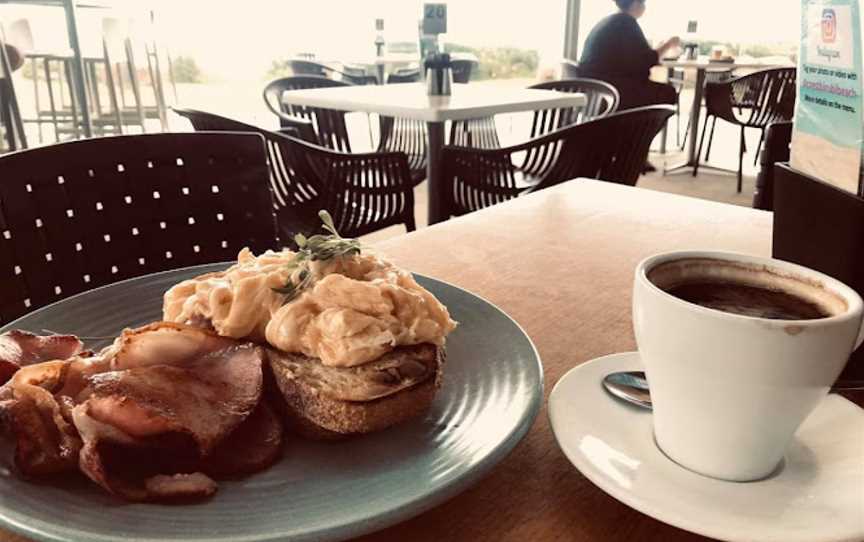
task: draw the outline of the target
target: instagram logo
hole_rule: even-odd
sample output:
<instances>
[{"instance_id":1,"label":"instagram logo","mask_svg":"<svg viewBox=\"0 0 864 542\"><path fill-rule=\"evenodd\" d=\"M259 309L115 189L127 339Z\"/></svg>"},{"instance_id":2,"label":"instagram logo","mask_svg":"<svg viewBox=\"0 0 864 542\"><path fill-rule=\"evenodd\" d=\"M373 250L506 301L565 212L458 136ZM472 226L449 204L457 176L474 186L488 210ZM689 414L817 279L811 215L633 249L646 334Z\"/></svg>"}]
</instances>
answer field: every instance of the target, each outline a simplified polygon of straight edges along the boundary
<instances>
[{"instance_id":1,"label":"instagram logo","mask_svg":"<svg viewBox=\"0 0 864 542\"><path fill-rule=\"evenodd\" d=\"M822 41L825 43L833 43L836 41L837 33L837 24L836 13L834 9L827 8L823 10L821 24Z\"/></svg>"}]
</instances>

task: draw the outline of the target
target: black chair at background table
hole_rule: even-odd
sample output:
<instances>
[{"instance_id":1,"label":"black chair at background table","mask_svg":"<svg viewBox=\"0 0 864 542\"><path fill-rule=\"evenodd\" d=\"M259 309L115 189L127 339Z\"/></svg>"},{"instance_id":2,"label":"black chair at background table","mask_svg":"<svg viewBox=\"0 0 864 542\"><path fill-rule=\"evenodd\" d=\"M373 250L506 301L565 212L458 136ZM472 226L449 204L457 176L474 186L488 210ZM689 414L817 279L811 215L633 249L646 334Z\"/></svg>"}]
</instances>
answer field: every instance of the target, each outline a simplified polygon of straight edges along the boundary
<instances>
[{"instance_id":1,"label":"black chair at background table","mask_svg":"<svg viewBox=\"0 0 864 542\"><path fill-rule=\"evenodd\" d=\"M530 135L531 139L568 125L581 123L608 115L617 110L620 98L614 86L602 81L584 78L577 78L546 82L534 85L528 88L573 93L583 93L586 98L586 104L580 107L539 110L534 112ZM486 149L501 148L493 116L454 122L451 127L450 144L454 145Z\"/></svg>"},{"instance_id":2,"label":"black chair at background table","mask_svg":"<svg viewBox=\"0 0 864 542\"><path fill-rule=\"evenodd\" d=\"M321 188L316 178L303 177L295 174L292 168L292 158L286 155L286 143L271 132L228 118L197 110L174 108L174 112L190 121L196 131L241 132L257 133L263 136L266 144L268 159L270 185L273 195L277 224L283 243L292 244L294 236L298 233L308 234L317 233L321 223L317 214L324 206L321 195ZM291 128L283 128L283 133L299 136L313 131L310 122L298 119Z\"/></svg>"},{"instance_id":3,"label":"black chair at background table","mask_svg":"<svg viewBox=\"0 0 864 542\"><path fill-rule=\"evenodd\" d=\"M279 247L263 141L260 135L197 133L109 137L65 143L0 156L0 313L0 321L7 322L37 308L82 291L135 276L192 265L232 260L244 246L256 252Z\"/></svg>"},{"instance_id":4,"label":"black chair at background table","mask_svg":"<svg viewBox=\"0 0 864 542\"><path fill-rule=\"evenodd\" d=\"M426 123L413 119L397 118L381 115L379 119L379 143L377 147L377 152L403 152L407 156L413 184L417 185L426 179L428 139ZM419 68L394 72L387 77L387 84L416 83L421 80L421 74Z\"/></svg>"},{"instance_id":5,"label":"black chair at background table","mask_svg":"<svg viewBox=\"0 0 864 542\"><path fill-rule=\"evenodd\" d=\"M677 67L669 67L668 72L667 83L671 85L676 91L676 143L680 150L684 150L686 142L691 130L691 121L689 115L688 116L683 136L681 134L681 114L680 103L682 91L686 85L686 69ZM705 84L712 83L720 83L725 82L734 77L734 67L706 70L705 75ZM713 141L715 119L709 136L708 153L710 155L711 144ZM666 133L664 130L662 149L665 150L666 146ZM702 103L700 107L704 106L704 97Z\"/></svg>"},{"instance_id":6,"label":"black chair at background table","mask_svg":"<svg viewBox=\"0 0 864 542\"><path fill-rule=\"evenodd\" d=\"M779 163L788 162L790 158L790 148L794 122L786 121L772 124L766 129L765 145L760 155L760 170L757 176L753 202L753 208L774 211L774 189L775 165Z\"/></svg>"},{"instance_id":7,"label":"black chair at background table","mask_svg":"<svg viewBox=\"0 0 864 542\"><path fill-rule=\"evenodd\" d=\"M352 152L345 118L346 112L329 109L285 104L281 98L286 91L309 89L343 87L352 85L347 83L333 80L318 76L295 76L274 80L265 87L263 95L267 107L280 118L280 123L283 127L290 128L296 118L306 119L312 122L316 133L317 143L327 148L344 152Z\"/></svg>"},{"instance_id":8,"label":"black chair at background table","mask_svg":"<svg viewBox=\"0 0 864 542\"><path fill-rule=\"evenodd\" d=\"M743 157L746 151L745 128L755 128L761 130L763 139L765 129L772 123L791 120L794 113L796 90L796 78L797 70L793 68L780 68L761 71L724 82L706 84L705 97L707 113L703 127L697 156L701 158L708 122L713 118L719 118L740 127L740 137L737 191L741 193L743 176ZM692 174L698 175L698 162Z\"/></svg>"},{"instance_id":9,"label":"black chair at background table","mask_svg":"<svg viewBox=\"0 0 864 542\"><path fill-rule=\"evenodd\" d=\"M403 224L409 232L415 230L413 188L406 156L399 152L351 154L329 150L296 137L270 131L211 113L187 109L174 109L177 113L189 119L196 129L254 132L263 136L267 142L271 172L271 185L275 195L277 222L284 242L291 243L296 233L313 234L321 232L321 223L316 213L321 209L328 210L341 234L350 237L356 237L394 225ZM295 127L300 133L302 121L295 121Z\"/></svg>"},{"instance_id":10,"label":"black chair at background table","mask_svg":"<svg viewBox=\"0 0 864 542\"><path fill-rule=\"evenodd\" d=\"M303 59L295 59L289 61L289 67L295 76L309 76L326 77L332 79L335 75L341 81L356 85L377 84L377 78L373 75L368 75L360 69L352 68L347 66L340 70L316 61Z\"/></svg>"},{"instance_id":11,"label":"black chair at background table","mask_svg":"<svg viewBox=\"0 0 864 542\"><path fill-rule=\"evenodd\" d=\"M444 148L445 179L450 215L462 215L578 177L589 177L629 185L635 185L641 173L653 139L674 112L674 107L665 105L639 108L616 113L581 124L566 127L519 145L500 149L479 149L449 146ZM525 183L525 170L532 170L536 182L533 186ZM534 165L525 164L525 159L542 159Z\"/></svg>"},{"instance_id":12,"label":"black chair at background table","mask_svg":"<svg viewBox=\"0 0 864 542\"><path fill-rule=\"evenodd\" d=\"M453 83L469 83L473 73L477 68L479 64L476 60L470 59L451 59L451 68L453 76Z\"/></svg>"}]
</instances>

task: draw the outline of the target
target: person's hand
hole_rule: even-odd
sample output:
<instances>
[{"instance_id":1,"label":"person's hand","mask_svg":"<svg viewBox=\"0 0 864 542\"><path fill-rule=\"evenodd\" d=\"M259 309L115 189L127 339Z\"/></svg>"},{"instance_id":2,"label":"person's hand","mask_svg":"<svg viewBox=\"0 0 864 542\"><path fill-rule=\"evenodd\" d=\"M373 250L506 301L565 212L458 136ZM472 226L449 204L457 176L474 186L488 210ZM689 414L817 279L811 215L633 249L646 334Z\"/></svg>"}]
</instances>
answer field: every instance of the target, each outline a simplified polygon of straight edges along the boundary
<instances>
[{"instance_id":1,"label":"person's hand","mask_svg":"<svg viewBox=\"0 0 864 542\"><path fill-rule=\"evenodd\" d=\"M657 50L659 56L662 57L666 55L670 51L681 46L681 39L677 36L675 36L662 43L660 47Z\"/></svg>"}]
</instances>

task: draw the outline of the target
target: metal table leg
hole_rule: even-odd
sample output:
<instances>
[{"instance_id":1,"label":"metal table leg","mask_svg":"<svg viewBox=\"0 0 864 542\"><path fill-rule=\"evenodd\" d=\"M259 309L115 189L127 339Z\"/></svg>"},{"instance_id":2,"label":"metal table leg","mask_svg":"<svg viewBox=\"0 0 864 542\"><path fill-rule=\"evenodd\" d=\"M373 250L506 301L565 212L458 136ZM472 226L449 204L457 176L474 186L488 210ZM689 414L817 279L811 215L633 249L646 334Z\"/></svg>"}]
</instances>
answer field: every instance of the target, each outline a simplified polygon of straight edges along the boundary
<instances>
[{"instance_id":1,"label":"metal table leg","mask_svg":"<svg viewBox=\"0 0 864 542\"><path fill-rule=\"evenodd\" d=\"M72 78L77 99L77 104L81 111L83 133L84 137L91 138L93 133L92 125L84 78L84 65L80 45L77 23L75 0L64 0L63 2L66 19L68 37L73 54Z\"/></svg>"},{"instance_id":2,"label":"metal table leg","mask_svg":"<svg viewBox=\"0 0 864 542\"><path fill-rule=\"evenodd\" d=\"M21 148L25 149L28 147L24 130L23 123L20 112L12 78L12 72L11 63L8 57L5 45L5 41L0 28L0 77L6 80L4 98L8 99L8 108L11 118L10 125L6 128L13 133L9 141L14 143L16 135ZM15 145L12 145L14 150Z\"/></svg>"},{"instance_id":3,"label":"metal table leg","mask_svg":"<svg viewBox=\"0 0 864 542\"><path fill-rule=\"evenodd\" d=\"M444 143L444 122L427 122L428 146L427 174L428 190L428 221L431 225L448 219L445 195L446 194L442 176L443 172L441 157Z\"/></svg>"},{"instance_id":4,"label":"metal table leg","mask_svg":"<svg viewBox=\"0 0 864 542\"><path fill-rule=\"evenodd\" d=\"M690 115L691 134L688 144L688 154L686 162L667 168L663 174L670 174L679 172L696 166L699 159L697 155L698 147L697 148L698 129L706 75L706 69L700 66L697 70L697 75L694 93L694 98Z\"/></svg>"}]
</instances>

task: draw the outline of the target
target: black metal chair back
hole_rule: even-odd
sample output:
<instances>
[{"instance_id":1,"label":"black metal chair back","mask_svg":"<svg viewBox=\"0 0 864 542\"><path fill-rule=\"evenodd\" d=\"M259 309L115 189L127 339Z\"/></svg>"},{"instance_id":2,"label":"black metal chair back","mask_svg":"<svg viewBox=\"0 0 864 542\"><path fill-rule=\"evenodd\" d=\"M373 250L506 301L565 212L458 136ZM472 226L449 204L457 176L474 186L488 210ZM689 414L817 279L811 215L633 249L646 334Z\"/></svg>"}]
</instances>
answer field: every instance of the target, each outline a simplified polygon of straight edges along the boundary
<instances>
[{"instance_id":1,"label":"black metal chair back","mask_svg":"<svg viewBox=\"0 0 864 542\"><path fill-rule=\"evenodd\" d=\"M397 118L381 115L379 119L379 127L380 137L377 149L380 152L402 152L407 155L412 181L415 186L423 181L426 177L428 140L426 123L413 119ZM389 74L386 84L416 83L421 80L420 69L414 70L402 70Z\"/></svg>"},{"instance_id":2,"label":"black metal chair back","mask_svg":"<svg viewBox=\"0 0 864 542\"><path fill-rule=\"evenodd\" d=\"M474 60L462 59L453 59L451 62L451 68L453 76L453 83L469 83L474 69L478 66L478 62Z\"/></svg>"},{"instance_id":3,"label":"black metal chair back","mask_svg":"<svg viewBox=\"0 0 864 542\"><path fill-rule=\"evenodd\" d=\"M797 70L793 68L779 68L760 71L723 82L706 84L705 91L706 115L697 156L701 157L709 120L719 118L740 127L739 160L737 190L741 193L743 180L743 156L746 151L745 128L755 128L761 130L764 139L764 132L768 125L778 122L791 120L794 114L797 82ZM710 155L711 143L710 138L706 156ZM694 170L694 177L698 172L698 165ZM713 124L711 131L713 140Z\"/></svg>"},{"instance_id":4,"label":"black metal chair back","mask_svg":"<svg viewBox=\"0 0 864 542\"><path fill-rule=\"evenodd\" d=\"M415 230L413 189L406 156L400 152L351 154L330 150L296 137L274 132L208 113L186 110L177 110L184 116L210 129L242 130L258 133L265 138L270 156L271 184L276 195L277 221L283 238L287 243L296 233L311 234L320 233L320 220L317 216L318 210L325 209L333 215L334 222L342 235L356 237L393 225L404 224L409 232Z\"/></svg>"},{"instance_id":5,"label":"black metal chair back","mask_svg":"<svg viewBox=\"0 0 864 542\"><path fill-rule=\"evenodd\" d=\"M794 113L795 99L797 87L797 70L793 68L779 68L761 71L719 83L710 83L706 85L706 106L710 115L717 116L730 122L748 127L763 129L775 122L791 120Z\"/></svg>"},{"instance_id":6,"label":"black metal chair back","mask_svg":"<svg viewBox=\"0 0 864 542\"><path fill-rule=\"evenodd\" d=\"M387 84L410 83L421 81L421 72L419 68L412 70L399 70L388 75L387 80Z\"/></svg>"},{"instance_id":7,"label":"black metal chair back","mask_svg":"<svg viewBox=\"0 0 864 542\"><path fill-rule=\"evenodd\" d=\"M581 123L608 115L617 110L620 98L617 90L611 84L598 80L582 78L544 82L528 87L533 89L552 90L560 92L581 93L586 96L586 105L579 107L535 111L531 131L531 137L533 138L569 125Z\"/></svg>"},{"instance_id":8,"label":"black metal chair back","mask_svg":"<svg viewBox=\"0 0 864 542\"><path fill-rule=\"evenodd\" d=\"M289 66L294 76L312 76L333 78L334 76L338 77L341 81L356 85L376 84L377 80L375 76L368 75L360 69L345 66L343 70L339 70L330 66L312 60L302 59L294 59L289 61Z\"/></svg>"},{"instance_id":9,"label":"black metal chair back","mask_svg":"<svg viewBox=\"0 0 864 542\"><path fill-rule=\"evenodd\" d=\"M790 148L794 122L788 121L771 124L766 130L765 145L760 157L760 170L757 177L753 201L753 208L774 211L774 190L775 164L789 161L791 152Z\"/></svg>"},{"instance_id":10,"label":"black metal chair back","mask_svg":"<svg viewBox=\"0 0 864 542\"><path fill-rule=\"evenodd\" d=\"M502 149L479 149L447 146L444 151L445 177L451 215L460 215L511 199L523 193L535 191L578 177L588 177L634 186L644 166L651 142L674 111L672 106L663 105L638 108L619 112L588 122L563 128L522 144ZM538 180L534 186L525 186L524 179L526 170L531 170ZM523 162L526 156L535 159L538 163L527 165Z\"/></svg>"},{"instance_id":11,"label":"black metal chair back","mask_svg":"<svg viewBox=\"0 0 864 542\"><path fill-rule=\"evenodd\" d=\"M250 132L260 134L264 138L268 159L270 184L274 198L274 204L280 235L286 243L293 244L293 237L298 233L314 233L320 226L320 220L317 215L318 211L324 207L320 184L314 175L299 176L292 168L292 159L286 156L287 148L283 140L274 136L272 132L232 119L207 112L191 109L174 108L175 113L189 120L196 131L213 131ZM312 132L311 123L297 118L290 129L294 136L309 140L307 135Z\"/></svg>"},{"instance_id":12,"label":"black metal chair back","mask_svg":"<svg viewBox=\"0 0 864 542\"><path fill-rule=\"evenodd\" d=\"M236 133L192 133L108 137L58 144L0 156L0 322L7 322L37 308L82 291L135 276L191 265L233 260L244 246L258 252L279 247L263 141L259 135Z\"/></svg>"},{"instance_id":13,"label":"black metal chair back","mask_svg":"<svg viewBox=\"0 0 864 542\"><path fill-rule=\"evenodd\" d=\"M345 119L346 112L322 108L292 105L284 103L282 98L284 93L293 90L340 87L351 86L347 83L333 80L324 77L316 76L295 76L274 80L265 87L263 95L267 107L280 118L280 124L286 128L292 127L296 118L306 119L312 122L315 130L317 141L321 146L344 152L351 152L351 147Z\"/></svg>"},{"instance_id":14,"label":"black metal chair back","mask_svg":"<svg viewBox=\"0 0 864 542\"><path fill-rule=\"evenodd\" d=\"M616 111L620 98L617 90L610 84L602 81L584 78L578 78L546 82L534 85L528 88L574 93L579 92L586 94L587 104L581 107L540 110L534 112L530 134L532 139L566 126L583 122L604 116ZM454 122L451 126L450 145L489 149L501 148L494 117L484 117ZM528 159L526 163L530 164L533 160Z\"/></svg>"}]
</instances>

